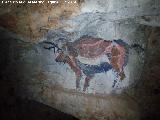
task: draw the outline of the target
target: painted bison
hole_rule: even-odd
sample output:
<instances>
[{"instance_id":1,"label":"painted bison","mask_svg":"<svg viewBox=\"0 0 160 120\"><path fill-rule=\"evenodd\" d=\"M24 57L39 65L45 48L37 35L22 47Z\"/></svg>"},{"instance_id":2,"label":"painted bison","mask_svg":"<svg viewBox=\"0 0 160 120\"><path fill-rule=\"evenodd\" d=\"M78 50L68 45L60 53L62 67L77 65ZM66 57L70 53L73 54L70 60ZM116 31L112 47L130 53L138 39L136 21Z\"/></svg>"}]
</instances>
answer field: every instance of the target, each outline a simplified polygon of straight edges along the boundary
<instances>
[{"instance_id":1,"label":"painted bison","mask_svg":"<svg viewBox=\"0 0 160 120\"><path fill-rule=\"evenodd\" d=\"M76 76L76 88L79 89L80 87L80 81L82 77L82 73L86 75L85 80L83 91L86 91L86 89L89 85L89 81L93 78L96 73L99 73L106 72L112 69L116 74L116 77L120 80L121 80L125 79L124 67L127 65L128 59L129 50L130 46L122 40L113 40L113 41L101 39L102 38L96 38L89 36L84 36L73 42L69 42L65 43L64 44L62 48L59 48L58 45L52 42L44 42L53 46L49 47L45 47L45 49L50 49L54 48L54 53L57 47L57 55L55 59L56 62L63 62L69 65L71 69L72 69ZM138 45L132 45L132 47L141 47ZM113 87L114 87L116 83L114 80L112 88Z\"/></svg>"}]
</instances>

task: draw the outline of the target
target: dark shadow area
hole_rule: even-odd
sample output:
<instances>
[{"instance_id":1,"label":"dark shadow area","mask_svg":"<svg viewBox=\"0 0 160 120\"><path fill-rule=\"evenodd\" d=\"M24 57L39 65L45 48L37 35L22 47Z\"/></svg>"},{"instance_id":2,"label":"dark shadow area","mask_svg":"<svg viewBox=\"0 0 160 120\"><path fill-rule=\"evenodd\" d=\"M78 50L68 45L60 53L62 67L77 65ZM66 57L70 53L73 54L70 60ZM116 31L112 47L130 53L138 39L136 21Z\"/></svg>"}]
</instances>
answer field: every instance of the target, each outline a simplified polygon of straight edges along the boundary
<instances>
[{"instance_id":1,"label":"dark shadow area","mask_svg":"<svg viewBox=\"0 0 160 120\"><path fill-rule=\"evenodd\" d=\"M132 95L139 104L141 111L140 116L141 114L141 120L160 120L160 74L160 48L160 27L149 27L148 31L149 30L150 31L148 35L148 44L146 52L145 64L141 79L140 83L134 89L134 93L136 93Z\"/></svg>"},{"instance_id":2,"label":"dark shadow area","mask_svg":"<svg viewBox=\"0 0 160 120\"><path fill-rule=\"evenodd\" d=\"M22 99L18 99L17 97L17 99L10 101L11 102L6 101L2 104L1 109L1 116L0 118L4 120L78 120L78 119L72 116L65 113L59 111L41 103L34 101Z\"/></svg>"}]
</instances>

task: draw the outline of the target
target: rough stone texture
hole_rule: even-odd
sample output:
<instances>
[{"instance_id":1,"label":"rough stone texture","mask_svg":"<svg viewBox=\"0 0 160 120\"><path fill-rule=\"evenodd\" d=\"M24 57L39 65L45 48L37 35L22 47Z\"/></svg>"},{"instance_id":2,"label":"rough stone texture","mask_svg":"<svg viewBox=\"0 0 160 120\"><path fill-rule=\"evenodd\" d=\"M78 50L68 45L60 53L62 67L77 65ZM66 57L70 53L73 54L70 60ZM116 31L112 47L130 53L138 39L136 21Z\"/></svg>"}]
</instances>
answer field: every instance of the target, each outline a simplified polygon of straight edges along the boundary
<instances>
[{"instance_id":1,"label":"rough stone texture","mask_svg":"<svg viewBox=\"0 0 160 120\"><path fill-rule=\"evenodd\" d=\"M143 54L137 49L131 51L131 56L128 67L130 77L129 79L132 85L126 87L121 91L114 92L106 87L100 87L100 94L92 92L89 94L75 91L75 82L74 75L67 65L59 65L55 63L53 51L48 51L44 49L42 43L37 44L29 43L19 40L15 36L14 39L8 36L11 34L1 31L3 41L1 41L1 62L0 62L3 69L1 72L4 80L1 85L4 90L11 89L18 96L29 99L38 101L58 109L64 112L69 113L83 120L139 120L159 120L159 101L160 85L159 81L160 61L159 49L160 45L159 40L160 34L159 25L160 27L159 21L160 1L158 0L103 0L96 0L94 1L88 0L83 3L79 12L72 17L67 17L67 19L62 19L61 22L69 25L71 27L66 27L58 29L50 29L45 39L48 41L53 41L60 46L67 41L72 42L84 35L88 35L101 38L108 40L118 39L122 39L130 45L136 43L140 44L145 50ZM3 26L11 28L15 25L14 21L8 21L9 24ZM59 13L58 17L63 14ZM3 96L5 99L5 91ZM46 21L41 23L46 24ZM95 84L92 82L91 86ZM19 26L23 28L23 25ZM32 24L35 25L34 21ZM6 18L8 17L6 13ZM23 33L18 33L23 35Z\"/></svg>"},{"instance_id":2,"label":"rough stone texture","mask_svg":"<svg viewBox=\"0 0 160 120\"><path fill-rule=\"evenodd\" d=\"M10 30L20 37L25 41L34 42L40 41L46 34L47 31L52 28L57 28L61 27L62 28L69 25L66 24L61 22L61 19L67 19L75 13L78 12L82 1L80 0L78 3L78 1L74 4L67 4L62 1L59 0L59 4L48 4L46 0L43 4L5 4L5 5L0 2L0 10L4 11L0 13L0 26L1 26Z\"/></svg>"}]
</instances>

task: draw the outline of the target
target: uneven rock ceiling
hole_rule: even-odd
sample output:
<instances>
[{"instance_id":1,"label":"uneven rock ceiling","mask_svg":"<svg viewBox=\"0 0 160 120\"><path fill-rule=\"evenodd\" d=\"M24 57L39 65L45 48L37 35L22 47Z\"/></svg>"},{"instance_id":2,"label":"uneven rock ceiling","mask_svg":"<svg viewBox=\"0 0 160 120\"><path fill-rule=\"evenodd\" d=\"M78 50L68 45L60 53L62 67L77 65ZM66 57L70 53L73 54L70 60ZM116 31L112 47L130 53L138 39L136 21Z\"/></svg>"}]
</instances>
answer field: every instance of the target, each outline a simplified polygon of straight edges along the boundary
<instances>
[{"instance_id":1,"label":"uneven rock ceiling","mask_svg":"<svg viewBox=\"0 0 160 120\"><path fill-rule=\"evenodd\" d=\"M70 27L69 25L62 23L61 22L62 18L63 20L68 19L75 14L80 10L80 7L83 2L83 0L77 0L77 2L73 4L67 4L63 2L59 2L58 4L47 4L47 2L43 4L25 4L21 5L17 4L8 5L0 4L0 11L4 11L0 13L0 26L1 26L15 33L19 36L23 38L28 42L37 42L49 29L56 28Z\"/></svg>"},{"instance_id":2,"label":"uneven rock ceiling","mask_svg":"<svg viewBox=\"0 0 160 120\"><path fill-rule=\"evenodd\" d=\"M105 22L112 22L116 23L123 20L132 19L135 23L147 25L152 26L160 26L159 7L160 3L159 0L151 1L153 0L140 0L142 1L136 0L132 1L130 0L126 1L126 0L115 1L109 0L93 0L95 1L89 0L76 0L76 3L69 4L64 2L64 0L57 0L60 2L57 4L48 4L46 0L44 4L9 4L5 5L0 3L0 26L12 32L21 39L28 42L39 42L46 34L50 29L70 29L74 28L76 30L78 29L85 30L87 25L94 22L96 26L99 21L101 25ZM71 22L76 22L80 25L76 27L73 25L68 23L67 20L71 20Z\"/></svg>"}]
</instances>

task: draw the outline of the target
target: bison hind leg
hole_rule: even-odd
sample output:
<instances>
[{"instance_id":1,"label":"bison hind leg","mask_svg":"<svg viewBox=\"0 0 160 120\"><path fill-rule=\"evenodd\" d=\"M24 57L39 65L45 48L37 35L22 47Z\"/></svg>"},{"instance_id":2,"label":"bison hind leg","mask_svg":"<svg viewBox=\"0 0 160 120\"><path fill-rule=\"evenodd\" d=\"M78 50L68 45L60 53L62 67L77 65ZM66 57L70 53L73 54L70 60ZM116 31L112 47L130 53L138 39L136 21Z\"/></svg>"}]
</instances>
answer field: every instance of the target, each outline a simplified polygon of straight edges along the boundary
<instances>
[{"instance_id":1,"label":"bison hind leg","mask_svg":"<svg viewBox=\"0 0 160 120\"><path fill-rule=\"evenodd\" d=\"M114 78L113 85L112 83L112 88L115 88L117 83L119 79L119 72L118 72L115 70L113 70Z\"/></svg>"},{"instance_id":2,"label":"bison hind leg","mask_svg":"<svg viewBox=\"0 0 160 120\"><path fill-rule=\"evenodd\" d=\"M87 91L85 90L89 87L89 83L92 78L94 77L92 76L87 76L85 79L84 88L83 86L83 91Z\"/></svg>"},{"instance_id":3,"label":"bison hind leg","mask_svg":"<svg viewBox=\"0 0 160 120\"><path fill-rule=\"evenodd\" d=\"M80 83L81 77L79 75L76 79L76 89L80 89Z\"/></svg>"}]
</instances>

